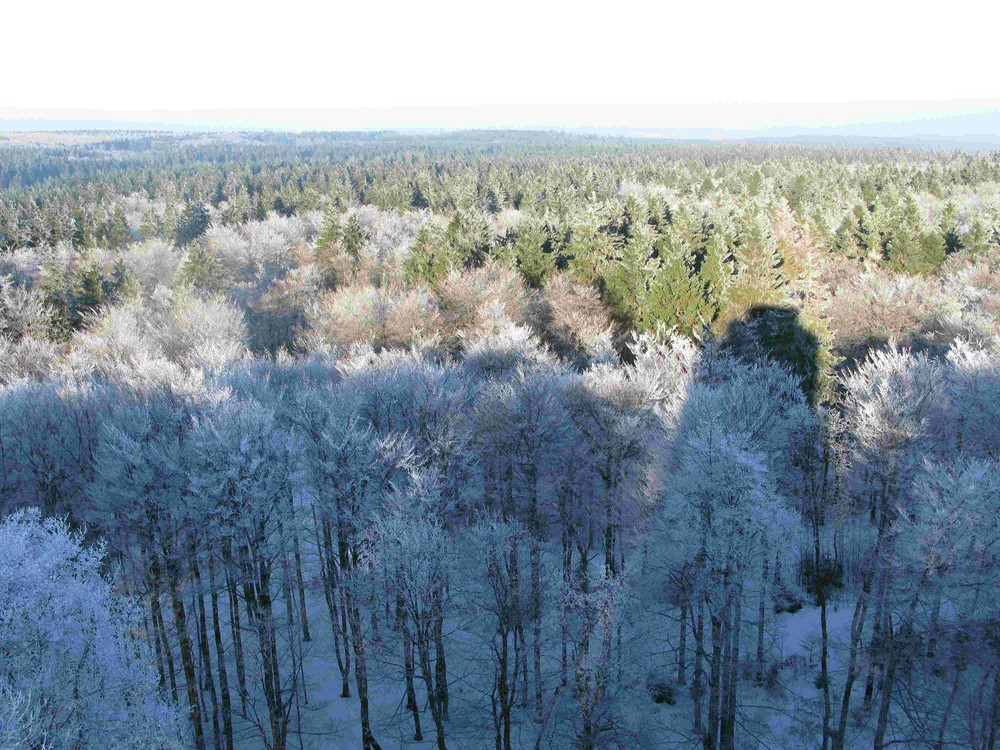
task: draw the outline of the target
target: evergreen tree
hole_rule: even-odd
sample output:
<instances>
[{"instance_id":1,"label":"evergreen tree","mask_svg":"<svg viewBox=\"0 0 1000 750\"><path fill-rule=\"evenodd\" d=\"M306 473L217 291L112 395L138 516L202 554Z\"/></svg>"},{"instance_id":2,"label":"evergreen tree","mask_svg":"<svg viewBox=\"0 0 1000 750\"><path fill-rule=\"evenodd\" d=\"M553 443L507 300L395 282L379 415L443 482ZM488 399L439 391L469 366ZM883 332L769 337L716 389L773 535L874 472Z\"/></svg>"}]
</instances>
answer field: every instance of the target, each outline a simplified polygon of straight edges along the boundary
<instances>
[{"instance_id":1,"label":"evergreen tree","mask_svg":"<svg viewBox=\"0 0 1000 750\"><path fill-rule=\"evenodd\" d=\"M224 273L217 260L204 242L194 242L189 245L175 277L175 283L179 286L189 286L196 290L210 295L220 293L224 288Z\"/></svg>"},{"instance_id":2,"label":"evergreen tree","mask_svg":"<svg viewBox=\"0 0 1000 750\"><path fill-rule=\"evenodd\" d=\"M412 247L404 260L403 267L405 277L409 283L433 285L445 277L451 270L460 266L460 260L455 253L451 252L441 236L429 226L424 226L419 231Z\"/></svg>"},{"instance_id":3,"label":"evergreen tree","mask_svg":"<svg viewBox=\"0 0 1000 750\"><path fill-rule=\"evenodd\" d=\"M144 239L149 239L154 238L157 234L157 223L156 215L151 207L145 214L142 222L140 226L140 233Z\"/></svg>"},{"instance_id":4,"label":"evergreen tree","mask_svg":"<svg viewBox=\"0 0 1000 750\"><path fill-rule=\"evenodd\" d=\"M535 288L539 288L543 285L545 277L555 268L554 256L544 249L548 239L544 231L535 225L528 224L519 229L513 248L513 253L519 271L529 285Z\"/></svg>"},{"instance_id":5,"label":"evergreen tree","mask_svg":"<svg viewBox=\"0 0 1000 750\"><path fill-rule=\"evenodd\" d=\"M706 303L703 314L706 320L710 322L720 315L728 305L729 293L733 283L734 263L731 250L723 235L714 232L709 238L698 276Z\"/></svg>"},{"instance_id":6,"label":"evergreen tree","mask_svg":"<svg viewBox=\"0 0 1000 750\"><path fill-rule=\"evenodd\" d=\"M50 337L57 341L61 341L67 338L73 327L72 308L72 294L69 279L64 265L54 254L50 254L45 260L42 267L38 288L44 302L52 311L50 319Z\"/></svg>"},{"instance_id":7,"label":"evergreen tree","mask_svg":"<svg viewBox=\"0 0 1000 750\"><path fill-rule=\"evenodd\" d=\"M116 304L135 300L141 297L141 286L136 275L129 270L122 259L118 257L113 264L110 277L104 280L104 289L105 297Z\"/></svg>"},{"instance_id":8,"label":"evergreen tree","mask_svg":"<svg viewBox=\"0 0 1000 750\"><path fill-rule=\"evenodd\" d=\"M210 217L208 209L203 203L191 203L185 211L183 219L176 232L176 241L178 246L182 247L191 243L203 235L208 228Z\"/></svg>"},{"instance_id":9,"label":"evergreen tree","mask_svg":"<svg viewBox=\"0 0 1000 750\"><path fill-rule=\"evenodd\" d=\"M175 239L179 223L177 211L174 203L168 200L161 225L162 235L172 241Z\"/></svg>"},{"instance_id":10,"label":"evergreen tree","mask_svg":"<svg viewBox=\"0 0 1000 750\"><path fill-rule=\"evenodd\" d=\"M72 289L72 317L74 326L78 327L82 324L86 317L96 312L106 301L105 284L101 268L96 259L86 256L75 271Z\"/></svg>"},{"instance_id":11,"label":"evergreen tree","mask_svg":"<svg viewBox=\"0 0 1000 750\"><path fill-rule=\"evenodd\" d=\"M705 308L705 300L699 280L693 271L693 253L683 240L676 240L665 234L657 241L656 248L659 265L650 283L649 298L643 314L642 326L645 330L654 331L660 326L677 329L685 335L689 335L700 327L699 317Z\"/></svg>"},{"instance_id":12,"label":"evergreen tree","mask_svg":"<svg viewBox=\"0 0 1000 750\"><path fill-rule=\"evenodd\" d=\"M367 239L367 230L360 222L356 214L351 214L342 232L342 242L344 249L350 257L356 260L360 257L360 253Z\"/></svg>"},{"instance_id":13,"label":"evergreen tree","mask_svg":"<svg viewBox=\"0 0 1000 750\"><path fill-rule=\"evenodd\" d=\"M950 202L945 206L939 227L944 237L945 246L947 254L952 254L962 249L961 238L958 227L958 212L954 203Z\"/></svg>"},{"instance_id":14,"label":"evergreen tree","mask_svg":"<svg viewBox=\"0 0 1000 750\"><path fill-rule=\"evenodd\" d=\"M978 257L989 249L990 245L988 233L980 221L976 220L971 225L968 232L961 238L961 246L963 250L969 257L974 258Z\"/></svg>"},{"instance_id":15,"label":"evergreen tree","mask_svg":"<svg viewBox=\"0 0 1000 750\"><path fill-rule=\"evenodd\" d=\"M777 303L782 299L781 289L785 282L782 270L783 259L778 251L776 242L765 214L761 213L744 218L734 251L737 276L730 294L730 302L746 308Z\"/></svg>"}]
</instances>

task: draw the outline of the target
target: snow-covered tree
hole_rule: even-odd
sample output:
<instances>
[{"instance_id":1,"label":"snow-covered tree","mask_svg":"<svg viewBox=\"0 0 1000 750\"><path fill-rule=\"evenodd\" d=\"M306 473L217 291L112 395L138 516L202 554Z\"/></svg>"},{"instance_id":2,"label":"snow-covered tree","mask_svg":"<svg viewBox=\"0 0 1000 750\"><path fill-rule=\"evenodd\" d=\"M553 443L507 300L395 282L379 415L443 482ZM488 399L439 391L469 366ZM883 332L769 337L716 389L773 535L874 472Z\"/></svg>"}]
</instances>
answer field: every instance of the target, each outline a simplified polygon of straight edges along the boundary
<instances>
[{"instance_id":1,"label":"snow-covered tree","mask_svg":"<svg viewBox=\"0 0 1000 750\"><path fill-rule=\"evenodd\" d=\"M87 748L172 750L184 747L177 714L158 689L150 648L135 635L141 631L141 613L135 601L122 597L101 570L107 548L102 544L86 546L82 533L72 531L64 520L43 518L37 508L18 511L0 521L0 645L0 746L7 748Z\"/></svg>"}]
</instances>

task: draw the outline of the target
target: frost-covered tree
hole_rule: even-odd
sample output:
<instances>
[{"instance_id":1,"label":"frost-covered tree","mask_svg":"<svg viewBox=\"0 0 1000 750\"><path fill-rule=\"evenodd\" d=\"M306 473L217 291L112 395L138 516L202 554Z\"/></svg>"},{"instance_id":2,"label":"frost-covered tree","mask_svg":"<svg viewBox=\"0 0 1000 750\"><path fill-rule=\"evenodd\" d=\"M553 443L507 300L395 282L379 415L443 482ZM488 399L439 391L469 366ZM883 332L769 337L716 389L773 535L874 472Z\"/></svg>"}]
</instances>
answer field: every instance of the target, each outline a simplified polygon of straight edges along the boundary
<instances>
[{"instance_id":1,"label":"frost-covered tree","mask_svg":"<svg viewBox=\"0 0 1000 750\"><path fill-rule=\"evenodd\" d=\"M10 514L0 522L0 622L0 699L0 743L5 749L55 747L165 750L184 747L177 714L159 691L149 646L136 637L142 617L135 601L120 595L101 569L107 550L103 544L85 545L82 533L73 532L64 520L44 519L36 508Z\"/></svg>"}]
</instances>

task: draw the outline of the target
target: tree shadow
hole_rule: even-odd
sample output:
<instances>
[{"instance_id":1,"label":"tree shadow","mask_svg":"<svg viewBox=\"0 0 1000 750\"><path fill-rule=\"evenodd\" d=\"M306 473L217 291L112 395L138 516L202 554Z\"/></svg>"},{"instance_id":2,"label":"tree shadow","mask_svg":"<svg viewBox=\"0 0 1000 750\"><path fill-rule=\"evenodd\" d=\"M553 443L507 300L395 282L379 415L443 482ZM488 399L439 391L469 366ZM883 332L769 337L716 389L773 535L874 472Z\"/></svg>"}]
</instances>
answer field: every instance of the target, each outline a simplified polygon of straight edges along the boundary
<instances>
[{"instance_id":1,"label":"tree shadow","mask_svg":"<svg viewBox=\"0 0 1000 750\"><path fill-rule=\"evenodd\" d=\"M723 343L726 348L746 361L758 361L763 358L780 363L800 379L802 390L813 404L827 400L832 390L834 357L822 338L816 324L803 320L799 309L792 306L770 305L755 305L750 308L743 317L729 324Z\"/></svg>"}]
</instances>

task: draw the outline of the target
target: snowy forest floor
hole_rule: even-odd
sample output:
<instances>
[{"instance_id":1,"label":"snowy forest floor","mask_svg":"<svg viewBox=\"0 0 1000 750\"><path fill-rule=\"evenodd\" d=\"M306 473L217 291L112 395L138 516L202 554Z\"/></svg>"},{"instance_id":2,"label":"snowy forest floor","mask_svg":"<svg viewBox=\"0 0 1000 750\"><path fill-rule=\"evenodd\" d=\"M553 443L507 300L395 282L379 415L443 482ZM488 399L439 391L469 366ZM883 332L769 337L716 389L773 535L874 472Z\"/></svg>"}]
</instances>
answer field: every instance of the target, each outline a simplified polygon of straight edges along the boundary
<instances>
[{"instance_id":1,"label":"snowy forest floor","mask_svg":"<svg viewBox=\"0 0 1000 750\"><path fill-rule=\"evenodd\" d=\"M797 612L775 615L767 630L769 663L777 667L764 687L756 685L749 658L739 689L737 747L773 750L795 750L817 746L821 731L821 692L816 686L820 660L820 608L808 605ZM340 698L341 682L328 612L322 599L310 596L308 604L312 641L304 645L304 683L308 701L292 706L289 750L344 750L362 747L360 713L352 664L350 677L351 698ZM436 737L419 674L415 681L423 731L423 741L414 742L412 713L406 708L402 665L399 661L399 635L386 621L381 622L380 641L374 638L368 654L370 711L373 730L383 750L436 747ZM495 747L487 693L483 695L484 671L491 667L472 655L482 653L481 644L468 642L469 635L458 628L447 636L451 716L446 724L447 746L455 750L473 750ZM630 738L616 746L644 748L694 748L701 745L691 732L693 711L689 677L688 684L677 689L675 705L657 704L643 687L636 689L624 710L629 714ZM831 647L830 671L836 685L841 666L838 655L850 626L853 604L847 597L830 603L828 617ZM515 708L516 725L511 744L516 748L535 748L541 725L535 722L531 708ZM248 750L262 747L251 722L241 718L236 728L237 746ZM855 715L852 722L855 738L850 747L867 746L863 715ZM749 645L757 624L747 618L744 630ZM563 745L544 735L539 747L552 748ZM554 672L558 671L558 655L546 654ZM673 659L675 644L665 642L663 652ZM276 607L276 620L280 623L284 615ZM549 690L545 700L553 701L554 691ZM664 613L667 618L676 618L676 611ZM561 701L572 701L564 692Z\"/></svg>"}]
</instances>

